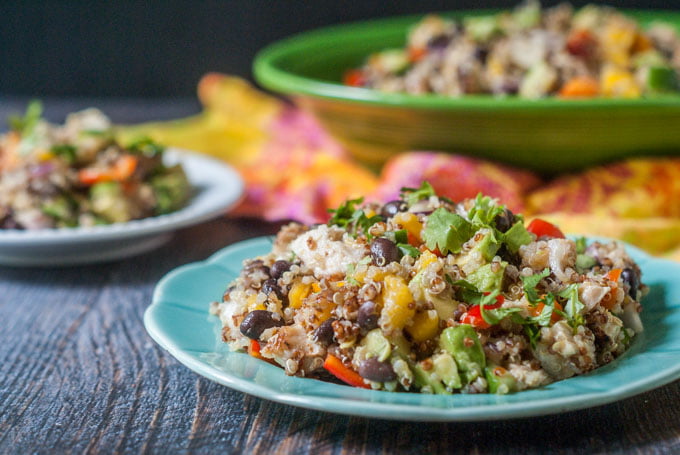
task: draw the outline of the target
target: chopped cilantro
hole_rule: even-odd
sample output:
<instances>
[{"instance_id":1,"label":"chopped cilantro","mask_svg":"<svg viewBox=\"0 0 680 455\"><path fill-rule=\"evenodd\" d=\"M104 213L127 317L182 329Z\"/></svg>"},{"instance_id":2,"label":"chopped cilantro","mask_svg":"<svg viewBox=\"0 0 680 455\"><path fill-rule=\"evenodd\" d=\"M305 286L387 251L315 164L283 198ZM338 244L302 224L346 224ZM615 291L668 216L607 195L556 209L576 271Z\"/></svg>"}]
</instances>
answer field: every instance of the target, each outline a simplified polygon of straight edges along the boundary
<instances>
[{"instance_id":1,"label":"chopped cilantro","mask_svg":"<svg viewBox=\"0 0 680 455\"><path fill-rule=\"evenodd\" d=\"M402 255L408 255L415 258L418 258L421 253L418 249L407 243L398 243L396 244Z\"/></svg>"},{"instance_id":2,"label":"chopped cilantro","mask_svg":"<svg viewBox=\"0 0 680 455\"><path fill-rule=\"evenodd\" d=\"M352 218L356 210L356 206L362 203L364 199L362 197L355 199L348 199L336 209L329 209L328 212L334 214L328 222L328 226L334 225L345 228L352 220Z\"/></svg>"},{"instance_id":3,"label":"chopped cilantro","mask_svg":"<svg viewBox=\"0 0 680 455\"><path fill-rule=\"evenodd\" d=\"M346 277L345 281L351 285L358 286L361 284L354 277L355 272L356 268L355 264L354 264L349 263L347 267Z\"/></svg>"},{"instance_id":4,"label":"chopped cilantro","mask_svg":"<svg viewBox=\"0 0 680 455\"><path fill-rule=\"evenodd\" d=\"M30 135L42 116L43 111L43 107L41 102L37 100L31 100L28 105L25 113L23 117L17 115L13 115L8 118L8 122L12 130L20 133L22 137L25 136Z\"/></svg>"},{"instance_id":5,"label":"chopped cilantro","mask_svg":"<svg viewBox=\"0 0 680 455\"><path fill-rule=\"evenodd\" d=\"M484 226L494 226L494 221L496 217L504 212L506 206L500 205L496 205L495 200L488 196L484 196L479 192L476 197L474 206L468 211L468 218L472 223Z\"/></svg>"},{"instance_id":6,"label":"chopped cilantro","mask_svg":"<svg viewBox=\"0 0 680 455\"><path fill-rule=\"evenodd\" d=\"M69 163L74 163L76 159L76 147L68 144L58 144L51 147L51 151L54 155L62 158Z\"/></svg>"},{"instance_id":7,"label":"chopped cilantro","mask_svg":"<svg viewBox=\"0 0 680 455\"><path fill-rule=\"evenodd\" d=\"M583 325L584 321L581 312L585 307L583 303L579 301L578 290L578 284L574 283L568 286L557 295L567 300L564 306L564 312L570 324L574 329L580 325Z\"/></svg>"},{"instance_id":8,"label":"chopped cilantro","mask_svg":"<svg viewBox=\"0 0 680 455\"><path fill-rule=\"evenodd\" d=\"M537 343L540 338L540 327L534 324L527 324L523 326L526 334L529 339L532 348L536 348Z\"/></svg>"},{"instance_id":9,"label":"chopped cilantro","mask_svg":"<svg viewBox=\"0 0 680 455\"><path fill-rule=\"evenodd\" d=\"M421 235L428 249L433 250L438 249L442 254L446 254L450 252L456 253L460 252L462 245L471 238L476 231L471 223L460 215L450 212L444 208L440 207L429 216Z\"/></svg>"},{"instance_id":10,"label":"chopped cilantro","mask_svg":"<svg viewBox=\"0 0 680 455\"><path fill-rule=\"evenodd\" d=\"M400 193L401 199L405 200L409 208L420 200L427 199L432 196L436 196L436 192L429 182L423 181L419 188L413 188L403 187L400 189Z\"/></svg>"},{"instance_id":11,"label":"chopped cilantro","mask_svg":"<svg viewBox=\"0 0 680 455\"><path fill-rule=\"evenodd\" d=\"M328 226L335 225L347 229L350 233L356 237L361 230L369 241L372 237L369 231L370 227L384 219L379 215L373 215L368 217L362 209L356 207L363 202L363 198L349 199L339 206L338 209L329 209L329 212L334 214L328 222Z\"/></svg>"},{"instance_id":12,"label":"chopped cilantro","mask_svg":"<svg viewBox=\"0 0 680 455\"><path fill-rule=\"evenodd\" d=\"M521 276L521 280L523 281L523 286L525 294L530 303L535 304L539 303L544 300L540 297L536 288L540 281L544 278L550 275L550 271L547 267L543 271L529 276Z\"/></svg>"},{"instance_id":13,"label":"chopped cilantro","mask_svg":"<svg viewBox=\"0 0 680 455\"><path fill-rule=\"evenodd\" d=\"M142 137L133 142L126 147L131 152L135 154L142 155L151 158L162 155L165 149L163 146L155 142L151 139L147 137Z\"/></svg>"}]
</instances>

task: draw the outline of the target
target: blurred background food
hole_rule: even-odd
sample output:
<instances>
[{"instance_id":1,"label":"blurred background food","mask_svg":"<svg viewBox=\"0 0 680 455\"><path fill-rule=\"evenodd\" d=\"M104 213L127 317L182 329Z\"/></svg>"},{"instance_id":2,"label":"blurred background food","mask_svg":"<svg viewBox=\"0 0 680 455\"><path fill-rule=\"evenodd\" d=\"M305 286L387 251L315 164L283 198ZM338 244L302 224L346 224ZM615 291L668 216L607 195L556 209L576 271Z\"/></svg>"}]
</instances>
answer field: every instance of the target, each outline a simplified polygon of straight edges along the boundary
<instances>
[{"instance_id":1,"label":"blurred background food","mask_svg":"<svg viewBox=\"0 0 680 455\"><path fill-rule=\"evenodd\" d=\"M404 150L379 169L367 169L309 113L252 85L251 66L255 53L269 43L295 33L335 23L388 16L477 7L479 2L396 1L384 4L321 2L254 2L189 2L171 1L160 4L91 2L87 8L72 2L1 2L0 9L0 60L12 65L0 65L0 100L90 96L127 98L136 106L141 98L197 98L195 114L166 121L120 126L117 133L124 142L143 134L167 145L192 149L221 158L237 167L247 182L247 197L236 213L274 221L292 219L308 222L325 221L328 208L336 206L345 198L365 194L384 201L396 197L400 186L413 186L422 179L430 180L438 192L455 199L483 192L504 199L512 210L557 221L566 231L621 238L659 254L680 257L680 158L635 158L606 163L556 177L473 157L440 153L436 150ZM668 1L619 1L616 7L670 8ZM515 1L485 2L488 7L513 8ZM542 2L548 7L558 2Z\"/></svg>"}]
</instances>

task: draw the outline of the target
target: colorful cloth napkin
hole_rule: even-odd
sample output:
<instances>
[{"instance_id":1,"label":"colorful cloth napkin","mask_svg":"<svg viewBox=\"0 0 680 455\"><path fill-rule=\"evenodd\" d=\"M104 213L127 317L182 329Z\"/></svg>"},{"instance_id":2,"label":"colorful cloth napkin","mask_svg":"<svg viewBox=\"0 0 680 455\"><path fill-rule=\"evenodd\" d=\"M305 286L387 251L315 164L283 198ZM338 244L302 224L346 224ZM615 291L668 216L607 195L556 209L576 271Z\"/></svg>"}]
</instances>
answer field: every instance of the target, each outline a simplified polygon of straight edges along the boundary
<instances>
[{"instance_id":1,"label":"colorful cloth napkin","mask_svg":"<svg viewBox=\"0 0 680 455\"><path fill-rule=\"evenodd\" d=\"M429 181L439 193L455 200L474 196L480 192L499 198L513 211L524 213L528 218L539 216L559 224L565 232L620 238L650 251L680 260L680 158L638 158L593 168L583 172L560 177L547 182L531 172L471 157L424 151L405 152L387 161L379 176L374 174L355 161L310 115L279 99L259 91L242 79L214 73L203 76L198 86L198 94L205 111L194 117L169 122L120 127L120 134L124 140L145 134L167 145L199 151L227 161L240 171L246 183L246 197L234 213L238 215L260 217L270 221L295 220L306 223L325 222L328 218L328 209L336 207L346 199L365 195L367 199L384 202L397 198L401 187L418 187L423 180Z\"/></svg>"}]
</instances>

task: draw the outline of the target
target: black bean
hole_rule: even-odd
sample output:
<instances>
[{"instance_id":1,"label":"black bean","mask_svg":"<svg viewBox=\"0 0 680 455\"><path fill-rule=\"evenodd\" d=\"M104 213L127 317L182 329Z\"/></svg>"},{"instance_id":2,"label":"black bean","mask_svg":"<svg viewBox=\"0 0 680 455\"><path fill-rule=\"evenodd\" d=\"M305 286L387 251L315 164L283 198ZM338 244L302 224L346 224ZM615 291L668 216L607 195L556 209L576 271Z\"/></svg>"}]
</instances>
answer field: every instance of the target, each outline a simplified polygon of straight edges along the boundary
<instances>
[{"instance_id":1,"label":"black bean","mask_svg":"<svg viewBox=\"0 0 680 455\"><path fill-rule=\"evenodd\" d=\"M273 291L279 299L283 299L283 294L280 287L279 287L276 279L270 278L263 282L261 290L267 295L270 295Z\"/></svg>"},{"instance_id":2,"label":"black bean","mask_svg":"<svg viewBox=\"0 0 680 455\"><path fill-rule=\"evenodd\" d=\"M387 202L381 209L380 215L385 218L390 218L394 216L398 213L405 211L407 208L406 202L399 200L392 200L394 201Z\"/></svg>"},{"instance_id":3,"label":"black bean","mask_svg":"<svg viewBox=\"0 0 680 455\"><path fill-rule=\"evenodd\" d=\"M240 326L241 333L247 337L253 339L258 339L264 330L274 327L278 327L284 325L282 318L276 319L274 313L264 310L253 310L245 317Z\"/></svg>"},{"instance_id":4,"label":"black bean","mask_svg":"<svg viewBox=\"0 0 680 455\"><path fill-rule=\"evenodd\" d=\"M629 268L627 268L622 271L621 276L624 282L628 284L629 288L628 293L632 299L637 299L639 284L639 280L638 276L635 271Z\"/></svg>"},{"instance_id":5,"label":"black bean","mask_svg":"<svg viewBox=\"0 0 680 455\"><path fill-rule=\"evenodd\" d=\"M365 331L369 331L377 327L378 327L378 322L379 316L376 305L373 301L367 301L361 305L357 313L357 322L361 328Z\"/></svg>"},{"instance_id":6,"label":"black bean","mask_svg":"<svg viewBox=\"0 0 680 455\"><path fill-rule=\"evenodd\" d=\"M448 35L444 34L434 36L428 40L427 45L427 49L439 51L445 49L450 43L453 37Z\"/></svg>"},{"instance_id":7,"label":"black bean","mask_svg":"<svg viewBox=\"0 0 680 455\"><path fill-rule=\"evenodd\" d=\"M271 277L276 279L280 278L283 274L290 269L291 265L288 261L282 260L278 260L271 266L270 271Z\"/></svg>"},{"instance_id":8,"label":"black bean","mask_svg":"<svg viewBox=\"0 0 680 455\"><path fill-rule=\"evenodd\" d=\"M314 332L313 337L315 341L324 345L329 345L333 340L334 336L334 332L332 324L335 320L334 318L330 318L323 322Z\"/></svg>"},{"instance_id":9,"label":"black bean","mask_svg":"<svg viewBox=\"0 0 680 455\"><path fill-rule=\"evenodd\" d=\"M375 357L371 357L360 363L359 370L360 376L371 381L378 382L388 382L396 379L396 375L390 363L380 361Z\"/></svg>"},{"instance_id":10,"label":"black bean","mask_svg":"<svg viewBox=\"0 0 680 455\"><path fill-rule=\"evenodd\" d=\"M484 47L477 47L474 52L474 57L481 62L485 62L489 53L488 49Z\"/></svg>"},{"instance_id":11,"label":"black bean","mask_svg":"<svg viewBox=\"0 0 680 455\"><path fill-rule=\"evenodd\" d=\"M515 216L510 210L506 208L503 212L496 216L495 220L494 218L496 228L501 232L505 232L511 228L515 222Z\"/></svg>"},{"instance_id":12,"label":"black bean","mask_svg":"<svg viewBox=\"0 0 680 455\"><path fill-rule=\"evenodd\" d=\"M383 237L373 239L371 243L370 248L372 258L375 265L379 266L383 266L393 262L399 262L399 250L395 243L388 239Z\"/></svg>"}]
</instances>

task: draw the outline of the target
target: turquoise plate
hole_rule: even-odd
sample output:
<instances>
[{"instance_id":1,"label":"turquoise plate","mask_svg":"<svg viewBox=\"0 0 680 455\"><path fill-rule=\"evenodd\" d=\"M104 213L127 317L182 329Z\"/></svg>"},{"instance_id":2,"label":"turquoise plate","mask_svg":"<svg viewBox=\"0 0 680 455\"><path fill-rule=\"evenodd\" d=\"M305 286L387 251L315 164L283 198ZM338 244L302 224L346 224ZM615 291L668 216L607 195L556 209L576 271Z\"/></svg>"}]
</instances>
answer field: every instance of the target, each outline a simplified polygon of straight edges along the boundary
<instances>
[{"instance_id":1,"label":"turquoise plate","mask_svg":"<svg viewBox=\"0 0 680 455\"><path fill-rule=\"evenodd\" d=\"M311 409L367 417L420 421L471 421L504 419L557 413L605 404L653 389L680 378L680 280L680 264L651 257L638 249L627 245L628 250L642 268L644 281L652 290L644 300L642 317L646 330L636 338L630 350L617 360L589 374L561 381L542 388L503 396L486 394L449 396L402 393L366 390L309 379L286 376L283 370L239 352L231 352L220 340L220 322L208 313L209 303L220 299L230 281L236 277L244 259L267 253L271 247L271 238L256 238L226 247L206 261L183 266L166 275L155 288L152 305L145 312L144 323L151 337L183 364L202 376L242 392L278 402Z\"/></svg>"}]
</instances>

